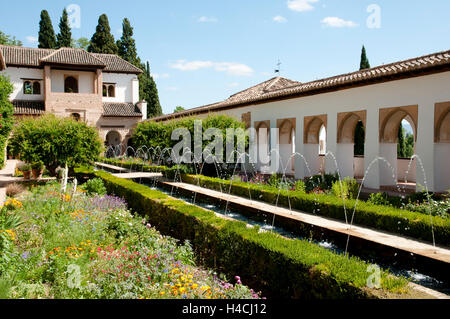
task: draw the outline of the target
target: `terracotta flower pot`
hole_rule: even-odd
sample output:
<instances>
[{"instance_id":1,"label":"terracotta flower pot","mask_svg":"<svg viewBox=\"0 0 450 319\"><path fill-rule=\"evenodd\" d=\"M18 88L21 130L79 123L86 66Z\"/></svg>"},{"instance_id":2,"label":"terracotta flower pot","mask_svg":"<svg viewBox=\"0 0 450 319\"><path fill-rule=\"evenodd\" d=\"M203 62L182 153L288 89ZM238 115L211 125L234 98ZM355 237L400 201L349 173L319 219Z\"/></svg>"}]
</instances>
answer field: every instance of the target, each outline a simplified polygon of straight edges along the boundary
<instances>
[{"instance_id":1,"label":"terracotta flower pot","mask_svg":"<svg viewBox=\"0 0 450 319\"><path fill-rule=\"evenodd\" d=\"M23 173L24 179L28 180L31 179L31 175L32 171L24 171Z\"/></svg>"},{"instance_id":2,"label":"terracotta flower pot","mask_svg":"<svg viewBox=\"0 0 450 319\"><path fill-rule=\"evenodd\" d=\"M41 178L43 173L43 169L34 169L32 170L33 178L35 179L39 179Z\"/></svg>"}]
</instances>

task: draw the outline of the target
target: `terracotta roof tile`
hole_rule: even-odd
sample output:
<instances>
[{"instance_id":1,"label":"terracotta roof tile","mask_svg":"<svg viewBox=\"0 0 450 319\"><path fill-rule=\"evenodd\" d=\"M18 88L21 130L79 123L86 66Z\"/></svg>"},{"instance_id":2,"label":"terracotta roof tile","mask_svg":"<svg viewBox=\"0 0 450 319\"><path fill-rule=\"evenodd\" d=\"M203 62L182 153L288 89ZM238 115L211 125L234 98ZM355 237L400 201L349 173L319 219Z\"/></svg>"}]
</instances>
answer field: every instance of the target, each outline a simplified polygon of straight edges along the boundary
<instances>
[{"instance_id":1,"label":"terracotta roof tile","mask_svg":"<svg viewBox=\"0 0 450 319\"><path fill-rule=\"evenodd\" d=\"M10 65L14 66L33 67L39 67L43 64L47 63L66 64L95 66L96 67L104 67L104 72L112 72L138 74L142 73L143 71L116 55L90 53L80 49L70 48L62 48L58 50L30 48L0 45L0 51L3 55L6 66Z\"/></svg>"},{"instance_id":2,"label":"terracotta roof tile","mask_svg":"<svg viewBox=\"0 0 450 319\"><path fill-rule=\"evenodd\" d=\"M44 101L33 101L14 100L12 103L14 107L14 115L41 115L45 113L45 105Z\"/></svg>"},{"instance_id":3,"label":"terracotta roof tile","mask_svg":"<svg viewBox=\"0 0 450 319\"><path fill-rule=\"evenodd\" d=\"M134 74L135 73L139 74L144 72L142 70L136 67L135 66L119 57L120 56L109 54L95 54L94 52L93 56L101 60L105 63L106 67L104 70L106 72L126 72Z\"/></svg>"},{"instance_id":4,"label":"terracotta roof tile","mask_svg":"<svg viewBox=\"0 0 450 319\"><path fill-rule=\"evenodd\" d=\"M403 61L393 63L359 71L323 79L306 83L301 83L282 78L274 78L231 96L230 98L224 101L195 108L174 114L166 115L150 119L158 121L193 115L206 112L245 105L253 103L259 103L279 98L293 98L301 96L316 94L318 89L325 89L331 91L344 87L354 85L366 85L378 82L395 79L393 76L400 77L400 76L409 77L421 74L419 72L439 72L439 66L450 70L450 51L444 51ZM372 80L368 84L366 80Z\"/></svg>"},{"instance_id":5,"label":"terracotta roof tile","mask_svg":"<svg viewBox=\"0 0 450 319\"><path fill-rule=\"evenodd\" d=\"M142 114L140 110L137 106L132 103L103 103L103 116L106 117L142 117Z\"/></svg>"},{"instance_id":6,"label":"terracotta roof tile","mask_svg":"<svg viewBox=\"0 0 450 319\"><path fill-rule=\"evenodd\" d=\"M41 59L40 62L43 63L74 65L91 66L99 67L103 68L107 66L103 61L95 57L93 54L89 53L82 49L70 48L62 48L55 51L51 54Z\"/></svg>"}]
</instances>

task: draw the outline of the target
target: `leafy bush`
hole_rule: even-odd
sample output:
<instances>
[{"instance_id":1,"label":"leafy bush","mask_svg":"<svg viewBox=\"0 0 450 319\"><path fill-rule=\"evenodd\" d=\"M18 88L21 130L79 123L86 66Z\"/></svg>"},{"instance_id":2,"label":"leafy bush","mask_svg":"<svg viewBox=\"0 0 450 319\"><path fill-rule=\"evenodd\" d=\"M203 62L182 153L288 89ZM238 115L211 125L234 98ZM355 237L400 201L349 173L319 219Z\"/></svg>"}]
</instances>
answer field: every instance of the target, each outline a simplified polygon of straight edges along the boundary
<instances>
[{"instance_id":1,"label":"leafy bush","mask_svg":"<svg viewBox=\"0 0 450 319\"><path fill-rule=\"evenodd\" d=\"M107 192L102 179L96 178L95 178L87 181L82 187L83 191L84 189L88 195L92 195L96 194L101 195L105 195Z\"/></svg>"},{"instance_id":2,"label":"leafy bush","mask_svg":"<svg viewBox=\"0 0 450 319\"><path fill-rule=\"evenodd\" d=\"M40 170L44 168L44 163L42 161L38 161L36 162L35 162L31 164L31 168L35 170Z\"/></svg>"},{"instance_id":3,"label":"leafy bush","mask_svg":"<svg viewBox=\"0 0 450 319\"><path fill-rule=\"evenodd\" d=\"M26 163L20 163L18 166L18 170L21 172L26 172L31 171L32 168L30 164Z\"/></svg>"},{"instance_id":4,"label":"leafy bush","mask_svg":"<svg viewBox=\"0 0 450 319\"><path fill-rule=\"evenodd\" d=\"M96 172L105 182L108 191L127 199L134 210L147 216L152 224L156 225L164 233L180 239L189 239L200 258L208 265L220 267L229 274L239 273L241 278L260 289L268 289L279 298L365 298L371 295L370 289L365 288L368 276L367 270L368 264L356 258L336 254L306 240L290 240L269 232L261 232L259 227L249 228L242 222L228 220L217 217L213 212L173 199L162 193L128 180L117 178L105 172ZM405 287L405 280L390 276L387 272L381 271L381 284L383 289L399 289Z\"/></svg>"},{"instance_id":5,"label":"leafy bush","mask_svg":"<svg viewBox=\"0 0 450 319\"><path fill-rule=\"evenodd\" d=\"M10 142L11 152L15 155L28 162L32 163L42 161L54 177L57 166L63 167L67 164L71 171L77 164L91 164L96 160L101 152L103 147L96 128L89 126L82 122L78 122L70 118L60 118L49 114L42 117L22 120L14 129Z\"/></svg>"},{"instance_id":6,"label":"leafy bush","mask_svg":"<svg viewBox=\"0 0 450 319\"><path fill-rule=\"evenodd\" d=\"M170 168L166 168L164 171L164 175L167 179L171 180L175 180L175 178L180 178L180 175L183 174L189 174L193 173L192 168L192 167L185 165L176 165Z\"/></svg>"},{"instance_id":7,"label":"leafy bush","mask_svg":"<svg viewBox=\"0 0 450 319\"><path fill-rule=\"evenodd\" d=\"M0 168L3 168L4 164L5 153L6 143L14 123L13 116L13 111L14 109L12 104L10 101L10 96L13 92L14 88L9 79L5 75L0 74Z\"/></svg>"},{"instance_id":8,"label":"leafy bush","mask_svg":"<svg viewBox=\"0 0 450 319\"><path fill-rule=\"evenodd\" d=\"M348 177L341 181L339 181L333 182L332 188L332 192L334 196L340 197L346 199L355 199L357 198L360 187L360 186L356 180L352 178L352 180Z\"/></svg>"},{"instance_id":9,"label":"leafy bush","mask_svg":"<svg viewBox=\"0 0 450 319\"><path fill-rule=\"evenodd\" d=\"M304 181L303 180L299 180L297 181L296 181L295 185L295 189L293 189L297 192L304 193L306 193L306 185Z\"/></svg>"},{"instance_id":10,"label":"leafy bush","mask_svg":"<svg viewBox=\"0 0 450 319\"><path fill-rule=\"evenodd\" d=\"M330 174L316 175L306 180L305 184L306 186L306 192L310 193L311 192L315 189L319 189L323 191L326 191L331 190L333 183L339 180L339 177L337 173L335 174Z\"/></svg>"}]
</instances>

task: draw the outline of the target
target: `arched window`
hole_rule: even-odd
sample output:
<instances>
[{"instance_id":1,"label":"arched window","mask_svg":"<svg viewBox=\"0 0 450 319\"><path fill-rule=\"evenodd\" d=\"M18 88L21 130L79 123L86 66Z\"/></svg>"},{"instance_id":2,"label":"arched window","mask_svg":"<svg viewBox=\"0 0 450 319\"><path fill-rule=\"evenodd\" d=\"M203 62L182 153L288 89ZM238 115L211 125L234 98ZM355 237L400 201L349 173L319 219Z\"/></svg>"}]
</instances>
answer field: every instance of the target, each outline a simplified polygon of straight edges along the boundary
<instances>
[{"instance_id":1,"label":"arched window","mask_svg":"<svg viewBox=\"0 0 450 319\"><path fill-rule=\"evenodd\" d=\"M23 93L27 95L33 94L33 87L31 82L29 81L25 81L24 84L23 89Z\"/></svg>"},{"instance_id":2,"label":"arched window","mask_svg":"<svg viewBox=\"0 0 450 319\"><path fill-rule=\"evenodd\" d=\"M78 93L78 80L71 76L68 76L65 80L65 93Z\"/></svg>"},{"instance_id":3,"label":"arched window","mask_svg":"<svg viewBox=\"0 0 450 319\"><path fill-rule=\"evenodd\" d=\"M36 80L33 84L33 94L40 95L41 93L41 86L39 82L37 81Z\"/></svg>"},{"instance_id":4,"label":"arched window","mask_svg":"<svg viewBox=\"0 0 450 319\"><path fill-rule=\"evenodd\" d=\"M77 122L81 120L81 117L79 113L72 113L71 116L76 122L77 120Z\"/></svg>"},{"instance_id":5,"label":"arched window","mask_svg":"<svg viewBox=\"0 0 450 319\"><path fill-rule=\"evenodd\" d=\"M103 97L107 97L107 89L106 85L103 85L103 90L102 88L103 92Z\"/></svg>"},{"instance_id":6,"label":"arched window","mask_svg":"<svg viewBox=\"0 0 450 319\"><path fill-rule=\"evenodd\" d=\"M115 89L114 85L110 85L108 88L108 96L111 97L115 97Z\"/></svg>"}]
</instances>

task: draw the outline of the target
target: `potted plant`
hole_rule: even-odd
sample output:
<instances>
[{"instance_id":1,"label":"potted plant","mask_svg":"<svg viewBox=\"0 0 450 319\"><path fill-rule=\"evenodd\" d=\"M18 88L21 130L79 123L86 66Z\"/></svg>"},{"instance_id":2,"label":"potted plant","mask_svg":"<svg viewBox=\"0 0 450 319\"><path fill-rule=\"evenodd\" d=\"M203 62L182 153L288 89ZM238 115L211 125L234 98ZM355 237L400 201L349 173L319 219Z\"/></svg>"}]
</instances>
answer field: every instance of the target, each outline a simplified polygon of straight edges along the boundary
<instances>
[{"instance_id":1,"label":"potted plant","mask_svg":"<svg viewBox=\"0 0 450 319\"><path fill-rule=\"evenodd\" d=\"M31 165L32 169L33 178L35 179L39 179L42 177L44 165L42 161L37 161L39 162L36 162Z\"/></svg>"},{"instance_id":2,"label":"potted plant","mask_svg":"<svg viewBox=\"0 0 450 319\"><path fill-rule=\"evenodd\" d=\"M23 173L24 179L28 179L27 180L31 178L31 174L32 170L31 165L26 163L24 163L19 166L19 170Z\"/></svg>"}]
</instances>

